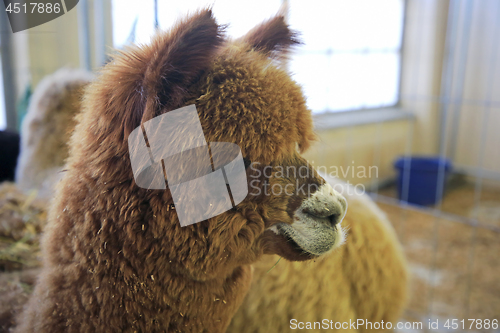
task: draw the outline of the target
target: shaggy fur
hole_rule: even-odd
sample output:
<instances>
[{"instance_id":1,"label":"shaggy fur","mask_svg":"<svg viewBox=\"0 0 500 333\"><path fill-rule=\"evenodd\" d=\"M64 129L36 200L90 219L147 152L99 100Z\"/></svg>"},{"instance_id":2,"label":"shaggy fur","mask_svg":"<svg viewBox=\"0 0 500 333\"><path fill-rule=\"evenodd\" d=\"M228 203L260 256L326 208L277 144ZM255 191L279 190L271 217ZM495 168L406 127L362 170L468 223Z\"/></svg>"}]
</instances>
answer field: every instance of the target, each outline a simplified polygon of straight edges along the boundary
<instances>
[{"instance_id":1,"label":"shaggy fur","mask_svg":"<svg viewBox=\"0 0 500 333\"><path fill-rule=\"evenodd\" d=\"M37 189L41 197L50 197L54 192L53 186L61 177L60 173L68 155L68 142L75 125L74 117L81 109L81 100L84 86L94 78L91 73L78 69L63 68L51 75L44 78L37 87L30 101L28 112L23 121L21 135L21 149L16 170L16 184L23 190Z\"/></svg>"},{"instance_id":2,"label":"shaggy fur","mask_svg":"<svg viewBox=\"0 0 500 333\"><path fill-rule=\"evenodd\" d=\"M227 43L208 9L180 22L171 32L158 34L148 46L134 47L116 57L104 68L100 76L86 90L82 112L71 140L66 174L58 185L56 197L51 208L42 249L44 253L44 268L26 309L19 319L18 332L224 332L248 290L252 277L251 265L264 253L277 253L295 261L316 257L297 248L282 235L269 230L278 223L293 224L294 215L308 195L266 195L253 191L237 208L209 220L182 228L174 211L167 209L173 202L169 191L148 190L137 187L133 179L126 140L133 129L156 116L185 105L196 104L207 142L227 141L238 144L245 158L259 164L251 173L268 166L304 166L310 169L309 176L297 179L261 177L256 180L258 189L267 184L313 184L318 188L324 183L295 149L305 150L314 138L311 118L300 89L278 65L274 54L293 44L294 40L282 40L292 36L281 17L270 20L241 40Z\"/></svg>"},{"instance_id":3,"label":"shaggy fur","mask_svg":"<svg viewBox=\"0 0 500 333\"><path fill-rule=\"evenodd\" d=\"M349 208L343 223L349 227L349 241L341 248L322 260L306 263L295 263L282 260L273 268L280 257L274 256L265 256L253 265L255 269L251 288L242 305L232 320L227 332L285 332L290 330L290 318L305 322L321 321L326 318L335 322L342 322L361 318L372 322L389 321L394 322L401 311L406 295L407 274L404 261L397 242L394 238L392 227L388 224L383 214L367 196L347 196ZM31 285L33 277L38 274L39 270L26 270L0 275L0 280L6 283L0 290L0 332L7 332L9 327L13 324L12 315L21 308L29 295L28 288L21 288L18 278L25 285ZM3 184L0 188L23 198L14 185ZM0 233L5 237L13 237L3 233L0 223Z\"/></svg>"},{"instance_id":4,"label":"shaggy fur","mask_svg":"<svg viewBox=\"0 0 500 333\"><path fill-rule=\"evenodd\" d=\"M299 322L321 322L325 320L342 323L362 319L374 323L389 322L396 323L407 301L408 273L403 252L392 227L383 213L367 195L349 195L345 193L354 193L354 189L336 179L323 177L335 187L342 186L345 190L340 192L347 198L349 206L343 225L349 229L347 243L329 256L307 263L290 262L282 260L277 264L278 256L266 256L254 265L254 282L244 302L231 322L228 332L252 333L263 332L291 332L291 319L295 319ZM382 330L371 330L361 326L359 330L341 329L342 332L373 332ZM325 331L319 325L314 329L303 330L309 332Z\"/></svg>"}]
</instances>

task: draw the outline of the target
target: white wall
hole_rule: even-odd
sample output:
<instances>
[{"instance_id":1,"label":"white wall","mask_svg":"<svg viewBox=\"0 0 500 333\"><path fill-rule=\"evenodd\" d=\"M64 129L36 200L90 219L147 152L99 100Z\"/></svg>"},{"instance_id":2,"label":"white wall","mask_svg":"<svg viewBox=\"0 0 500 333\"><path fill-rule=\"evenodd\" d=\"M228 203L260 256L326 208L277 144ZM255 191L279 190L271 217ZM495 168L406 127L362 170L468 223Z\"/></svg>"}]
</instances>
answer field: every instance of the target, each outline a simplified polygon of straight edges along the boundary
<instances>
[{"instance_id":1,"label":"white wall","mask_svg":"<svg viewBox=\"0 0 500 333\"><path fill-rule=\"evenodd\" d=\"M470 19L468 45L463 54L460 53L462 47L467 40L465 34L468 28L466 12L462 11L458 22L461 40L456 46L456 65L452 73L456 79L453 83L452 103L449 107L449 116L446 136L447 140L447 153L454 158L455 165L471 173L477 172L477 168L485 168L487 178L500 178L500 23L500 0L470 0ZM461 55L464 60L465 67L460 67ZM465 70L462 83L460 79L461 70ZM458 90L463 82L463 94ZM456 133L451 129L456 126Z\"/></svg>"}]
</instances>

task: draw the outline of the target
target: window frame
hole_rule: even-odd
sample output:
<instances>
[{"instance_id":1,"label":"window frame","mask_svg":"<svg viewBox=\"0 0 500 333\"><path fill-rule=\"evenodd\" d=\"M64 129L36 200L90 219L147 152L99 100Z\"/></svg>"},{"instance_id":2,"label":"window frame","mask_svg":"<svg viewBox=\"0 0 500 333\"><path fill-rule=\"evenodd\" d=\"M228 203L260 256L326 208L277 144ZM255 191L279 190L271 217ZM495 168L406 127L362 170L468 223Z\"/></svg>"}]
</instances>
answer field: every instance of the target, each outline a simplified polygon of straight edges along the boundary
<instances>
[{"instance_id":1,"label":"window frame","mask_svg":"<svg viewBox=\"0 0 500 333\"><path fill-rule=\"evenodd\" d=\"M397 86L397 92L396 103L393 105L378 107L360 108L334 111L330 110L325 110L312 114L316 129L320 129L335 128L360 125L372 123L390 121L402 119L414 119L413 115L409 112L401 107L402 84L405 37L407 17L408 7L408 0L402 0L403 9L402 26L400 46L398 50L400 62L399 63L399 72ZM285 9L285 18L288 20L287 12L291 4L286 0L281 0L282 7ZM293 52L290 58L294 57Z\"/></svg>"}]
</instances>

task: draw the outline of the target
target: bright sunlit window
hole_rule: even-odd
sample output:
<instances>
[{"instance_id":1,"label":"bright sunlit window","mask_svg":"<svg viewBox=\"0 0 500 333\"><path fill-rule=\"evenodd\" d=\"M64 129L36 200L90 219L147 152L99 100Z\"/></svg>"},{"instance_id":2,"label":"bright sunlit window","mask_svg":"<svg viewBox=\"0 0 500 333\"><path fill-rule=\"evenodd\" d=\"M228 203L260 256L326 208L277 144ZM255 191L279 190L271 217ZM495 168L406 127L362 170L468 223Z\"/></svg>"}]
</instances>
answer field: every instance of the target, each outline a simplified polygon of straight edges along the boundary
<instances>
[{"instance_id":1,"label":"bright sunlit window","mask_svg":"<svg viewBox=\"0 0 500 333\"><path fill-rule=\"evenodd\" d=\"M281 5L282 0L255 0L248 2L229 0L199 0L165 1L158 1L158 21L160 29L168 29L180 18L191 12L211 5L214 14L219 24L229 24L226 30L226 35L234 37L239 37L243 35L260 22L273 16L277 13ZM135 43L147 43L154 32L154 0L148 0L136 1L132 0L113 0L113 35L114 47L119 48L131 40L131 34L136 19L135 39Z\"/></svg>"},{"instance_id":2,"label":"bright sunlit window","mask_svg":"<svg viewBox=\"0 0 500 333\"><path fill-rule=\"evenodd\" d=\"M295 75L296 81L302 84L307 97L308 105L315 113L341 111L389 106L395 105L398 101L404 6L404 0L330 0L326 1L314 0L310 1L290 0L289 5L290 14L289 21L292 27L302 32L302 37L305 44L299 48L292 60L290 68Z\"/></svg>"},{"instance_id":3,"label":"bright sunlit window","mask_svg":"<svg viewBox=\"0 0 500 333\"><path fill-rule=\"evenodd\" d=\"M295 80L301 84L307 98L308 105L314 113L333 112L392 106L398 102L401 61L401 45L403 29L404 7L404 0L309 0L288 0L289 15L288 20L292 28L301 32L301 38L304 44L297 48L291 59L289 68ZM168 29L180 17L199 8L209 5L213 5L214 14L220 24L230 24L227 31L228 36L238 37L244 34L254 26L277 13L284 0L255 0L251 2L220 0L209 2L205 0L187 0L183 1L158 1L158 21L160 29ZM113 0L113 30L114 46L119 48L130 42L147 43L154 32L155 13L154 0L133 1L129 0Z\"/></svg>"}]
</instances>

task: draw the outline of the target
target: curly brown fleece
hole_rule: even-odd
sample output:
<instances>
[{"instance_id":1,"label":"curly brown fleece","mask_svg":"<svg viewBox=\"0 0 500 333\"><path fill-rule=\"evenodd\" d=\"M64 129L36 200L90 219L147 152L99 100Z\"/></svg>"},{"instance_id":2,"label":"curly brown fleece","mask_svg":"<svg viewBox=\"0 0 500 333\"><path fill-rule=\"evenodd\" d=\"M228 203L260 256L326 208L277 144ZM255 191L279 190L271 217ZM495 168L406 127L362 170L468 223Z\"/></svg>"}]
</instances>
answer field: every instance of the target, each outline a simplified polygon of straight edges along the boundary
<instances>
[{"instance_id":1,"label":"curly brown fleece","mask_svg":"<svg viewBox=\"0 0 500 333\"><path fill-rule=\"evenodd\" d=\"M148 46L134 47L114 58L91 85L87 88L77 126L71 140L67 172L58 186L43 243L44 268L26 309L19 319L18 332L224 332L248 290L252 278L251 265L264 253L277 253L263 231L276 222L292 223L290 197L250 196L234 209L207 221L181 228L175 212L168 209L172 199L169 191L148 190L137 187L133 179L126 140L132 130L156 116L185 105L196 103L207 142L226 141L238 144L246 158L264 165L307 163L294 149L298 145L303 151L314 137L311 118L300 89L279 66L279 59L296 41L281 17L276 17L251 32L243 39L231 42L225 40L210 11L204 10L181 22L171 32L158 34ZM314 182L323 181L314 175Z\"/></svg>"}]
</instances>

